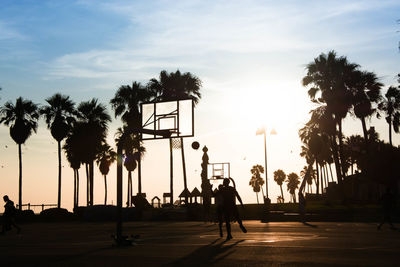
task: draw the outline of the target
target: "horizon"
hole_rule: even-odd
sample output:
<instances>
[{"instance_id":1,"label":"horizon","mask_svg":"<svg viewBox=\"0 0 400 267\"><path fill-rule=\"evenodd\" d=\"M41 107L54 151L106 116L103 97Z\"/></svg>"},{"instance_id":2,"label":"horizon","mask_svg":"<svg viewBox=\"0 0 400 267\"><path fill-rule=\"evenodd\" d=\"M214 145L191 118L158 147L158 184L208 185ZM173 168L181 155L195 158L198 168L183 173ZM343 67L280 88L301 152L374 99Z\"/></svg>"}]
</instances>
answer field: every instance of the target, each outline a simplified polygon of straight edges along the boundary
<instances>
[{"instance_id":1,"label":"horizon","mask_svg":"<svg viewBox=\"0 0 400 267\"><path fill-rule=\"evenodd\" d=\"M399 19L400 3L396 1L328 1L323 3L312 1L305 4L298 1L283 4L254 1L238 2L212 1L176 2L172 4L165 1L127 3L123 1L110 2L102 1L44 1L39 3L28 1L5 1L0 4L0 47L3 52L0 56L0 106L20 96L43 105L44 99L58 92L69 96L77 104L95 97L105 104L113 120L109 127L107 140L115 149L114 136L117 128L123 125L120 118L116 119L109 103L119 86L137 81L144 84L152 78L157 78L161 70L189 72L202 80L201 99L195 109L195 136L184 139L189 190L200 189L201 149L207 145L210 162L231 162L231 175L236 181L238 191L245 203L256 203L256 195L248 184L251 177L250 168L257 164L264 166L264 144L262 136L256 136L257 129L265 125L268 131L275 129L278 135L267 136L268 166L268 184L272 202L280 195L280 189L273 179L273 171L278 169L299 174L306 162L299 156L301 144L297 131L309 120L309 111L313 106L300 80L306 75L306 65L320 54L335 50L338 56L346 56L349 61L362 65L360 69L375 72L384 85L382 94L392 85L397 85L396 77L399 72ZM23 203L40 204L57 204L57 146L42 118L37 133L33 134L23 147ZM155 196L162 198L162 193L169 192L169 153L167 140L144 141L147 151L142 164L142 187L149 201ZM10 136L8 127L1 125L0 194L9 196L16 204L18 197L18 159L17 146ZM62 152L62 207L71 210L73 197L73 173ZM102 204L104 195L103 177L95 165L94 204ZM183 189L180 155L176 152L174 171L174 192L177 197ZM348 115L343 123L345 135L362 134L361 121ZM116 203L116 166L114 162L107 177L108 182L109 204ZM366 123L375 128L383 141L388 142L388 126L384 119L374 118ZM80 173L80 204L85 204L84 186L86 178L82 167ZM393 146L400 145L400 135L393 133ZM133 193L137 194L137 171L134 171ZM200 143L199 150L193 150L190 145L194 140ZM126 195L126 171L124 171L124 200ZM285 199L290 199L285 185Z\"/></svg>"}]
</instances>

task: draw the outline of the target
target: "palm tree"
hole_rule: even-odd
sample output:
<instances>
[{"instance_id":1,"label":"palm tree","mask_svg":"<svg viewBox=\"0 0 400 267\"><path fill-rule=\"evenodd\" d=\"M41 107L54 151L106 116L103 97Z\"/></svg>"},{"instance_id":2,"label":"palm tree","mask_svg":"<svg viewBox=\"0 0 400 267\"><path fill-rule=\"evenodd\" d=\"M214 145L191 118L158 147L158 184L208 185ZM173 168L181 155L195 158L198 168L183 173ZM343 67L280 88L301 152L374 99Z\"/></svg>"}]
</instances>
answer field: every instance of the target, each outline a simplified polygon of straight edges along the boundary
<instances>
[{"instance_id":1,"label":"palm tree","mask_svg":"<svg viewBox=\"0 0 400 267\"><path fill-rule=\"evenodd\" d=\"M353 103L353 112L355 116L361 120L364 137L366 144L368 144L368 140L366 123L365 119L371 117L376 111L373 104L377 105L381 99L381 89L383 84L379 82L377 77L375 73L371 72L359 71L354 71L352 80L353 84L351 89L353 94L352 105Z\"/></svg>"},{"instance_id":2,"label":"palm tree","mask_svg":"<svg viewBox=\"0 0 400 267\"><path fill-rule=\"evenodd\" d=\"M192 98L195 104L197 104L201 98L200 88L202 83L200 79L188 72L182 74L179 70L169 73L165 70L161 71L159 76L159 80L154 78L150 80L148 86L155 96L153 101L165 101L176 100L181 99Z\"/></svg>"},{"instance_id":3,"label":"palm tree","mask_svg":"<svg viewBox=\"0 0 400 267\"><path fill-rule=\"evenodd\" d=\"M11 101L6 102L0 110L1 117L0 118L0 123L3 123L7 126L11 125L10 128L10 134L11 138L15 141L18 146L19 164L19 209L22 210L22 155L21 146L30 136L32 132L36 132L38 124L38 120L40 116L38 105L34 104L32 101L23 99L22 97L16 99L15 106Z\"/></svg>"},{"instance_id":4,"label":"palm tree","mask_svg":"<svg viewBox=\"0 0 400 267\"><path fill-rule=\"evenodd\" d=\"M336 139L339 139L339 158L343 157L342 147L343 143L342 120L346 117L352 105L352 95L350 89L349 89L352 84L353 73L356 71L359 66L353 63L349 63L346 57L337 57L335 51L331 51L327 54L322 53L312 62L307 65L307 75L303 78L302 82L304 86L311 86L308 92L312 102L322 105L326 105L326 111L327 115L331 116L338 128L337 137L333 139L336 147L337 146ZM340 163L335 167L339 167L338 178L340 184L345 175L339 159L334 160ZM335 152L336 152L336 148L332 148ZM338 156L334 154L335 159ZM336 130L334 134L336 137Z\"/></svg>"},{"instance_id":5,"label":"palm tree","mask_svg":"<svg viewBox=\"0 0 400 267\"><path fill-rule=\"evenodd\" d=\"M287 175L287 190L291 195L294 202L295 204L296 202L296 196L295 192L298 187L300 183L299 176L295 173L291 173Z\"/></svg>"},{"instance_id":6,"label":"palm tree","mask_svg":"<svg viewBox=\"0 0 400 267\"><path fill-rule=\"evenodd\" d=\"M312 185L314 178L315 180L316 173L315 168L314 170L311 166L311 169L308 167L313 165L308 165L310 166L304 166L300 173L300 177L303 179L305 179L308 186L308 190L306 191L310 191L312 194Z\"/></svg>"},{"instance_id":7,"label":"palm tree","mask_svg":"<svg viewBox=\"0 0 400 267\"><path fill-rule=\"evenodd\" d=\"M169 73L165 70L161 71L159 76L159 80L154 78L150 80L147 86L154 96L152 101L168 101L184 99L188 98L193 99L194 105L198 104L201 97L200 89L202 84L201 80L197 77L188 72L182 74L179 70ZM182 163L184 171L184 190L187 190L187 183L184 157L182 157ZM173 198L173 187L172 174L171 177L170 185L171 197L171 201ZM183 138L180 139L182 156L184 149ZM172 142L170 142L170 155L172 155ZM205 200L205 196L203 196L203 201L211 201L206 199ZM172 156L171 159L172 162Z\"/></svg>"},{"instance_id":8,"label":"palm tree","mask_svg":"<svg viewBox=\"0 0 400 267\"><path fill-rule=\"evenodd\" d=\"M127 127L117 129L116 137L115 142L116 140L117 145L122 147L124 155L124 165L128 172L127 193L127 206L131 206L132 202L133 189L132 188L132 173L138 165L140 158L142 158L146 150L145 147L141 146L141 142L138 134L124 134L128 131ZM120 142L124 142L121 145ZM124 138L121 137L124 136Z\"/></svg>"},{"instance_id":9,"label":"palm tree","mask_svg":"<svg viewBox=\"0 0 400 267\"><path fill-rule=\"evenodd\" d=\"M259 204L259 201L258 194L260 191L260 189L264 198L264 193L262 189L264 182L263 178L261 176L262 173L264 173L264 168L260 165L254 165L250 171L252 174L251 181L250 179L249 185L252 186L253 190L256 194L257 200L257 204Z\"/></svg>"},{"instance_id":10,"label":"palm tree","mask_svg":"<svg viewBox=\"0 0 400 267\"><path fill-rule=\"evenodd\" d=\"M67 137L63 148L66 154L67 159L70 164L70 166L74 171L74 208L79 206L79 170L80 166L83 162L82 155L84 154L80 151L82 147L79 140L83 140L82 136L79 136L80 132L76 130L78 128L73 126Z\"/></svg>"},{"instance_id":11,"label":"palm tree","mask_svg":"<svg viewBox=\"0 0 400 267\"><path fill-rule=\"evenodd\" d=\"M110 100L110 103L114 111L115 117L121 116L123 123L127 126L130 131L141 128L142 125L141 120L141 116L140 105L141 103L149 101L152 95L152 93L148 89L137 82L133 82L132 85L133 86L125 85L120 86L115 95L113 99ZM141 183L141 155L139 152L138 165L138 192L140 195L142 190ZM140 150L142 146L142 142L137 142L136 150Z\"/></svg>"},{"instance_id":12,"label":"palm tree","mask_svg":"<svg viewBox=\"0 0 400 267\"><path fill-rule=\"evenodd\" d=\"M392 144L392 126L394 130L397 134L399 132L400 118L400 85L398 88L391 86L387 91L385 95L385 98L379 103L378 108L385 114L385 118L389 126L389 142L391 146Z\"/></svg>"},{"instance_id":13,"label":"palm tree","mask_svg":"<svg viewBox=\"0 0 400 267\"><path fill-rule=\"evenodd\" d=\"M334 162L336 167L336 171L337 177L341 177L341 171L342 167L339 160L338 149L336 141L337 137L336 133L335 124L331 114L329 113L326 105L322 105L317 108L310 111L311 115L311 119L307 122L305 126L299 130L299 137L304 144L302 148L301 156L306 158L307 164L315 164L316 173L316 193L319 194L319 190L320 184L323 189L323 179L320 179L319 166L324 166L329 165ZM340 183L340 178L338 178L338 179Z\"/></svg>"},{"instance_id":14,"label":"palm tree","mask_svg":"<svg viewBox=\"0 0 400 267\"><path fill-rule=\"evenodd\" d=\"M60 208L61 204L61 171L62 167L61 162L61 144L62 140L66 137L71 127L71 124L74 120L75 111L74 106L74 102L68 98L70 96L65 96L58 93L46 99L48 105L44 106L40 111L45 118L46 123L48 127L51 131L53 138L57 141L58 147L58 196L57 207Z\"/></svg>"},{"instance_id":15,"label":"palm tree","mask_svg":"<svg viewBox=\"0 0 400 267\"><path fill-rule=\"evenodd\" d=\"M78 107L78 128L86 134L83 139L85 141L81 144L85 149L83 156L83 161L86 165L87 181L87 205L93 205L93 196L94 192L93 188L94 184L94 161L98 152L100 151L102 143L104 143L107 133L108 127L108 123L111 122L111 118L107 112L106 106L98 102L95 98L89 101L81 102Z\"/></svg>"},{"instance_id":16,"label":"palm tree","mask_svg":"<svg viewBox=\"0 0 400 267\"><path fill-rule=\"evenodd\" d=\"M96 163L98 164L100 172L102 173L104 177L105 191L105 198L104 205L108 204L107 203L107 179L106 177L109 172L110 168L110 165L115 161L117 157L117 153L106 143L103 143L98 154L96 156Z\"/></svg>"},{"instance_id":17,"label":"palm tree","mask_svg":"<svg viewBox=\"0 0 400 267\"><path fill-rule=\"evenodd\" d=\"M286 178L286 175L284 171L280 169L279 169L274 172L274 180L280 187L282 200L282 204L284 202L284 198L283 194L282 185Z\"/></svg>"},{"instance_id":18,"label":"palm tree","mask_svg":"<svg viewBox=\"0 0 400 267\"><path fill-rule=\"evenodd\" d=\"M360 166L359 165L360 157L366 154L366 150L364 149L363 149L365 142L364 138L359 135L353 135L348 137L345 140L345 144L344 148L345 156L346 161L350 168L351 174L352 176L354 173L354 165ZM368 136L368 130L367 132L367 138Z\"/></svg>"}]
</instances>

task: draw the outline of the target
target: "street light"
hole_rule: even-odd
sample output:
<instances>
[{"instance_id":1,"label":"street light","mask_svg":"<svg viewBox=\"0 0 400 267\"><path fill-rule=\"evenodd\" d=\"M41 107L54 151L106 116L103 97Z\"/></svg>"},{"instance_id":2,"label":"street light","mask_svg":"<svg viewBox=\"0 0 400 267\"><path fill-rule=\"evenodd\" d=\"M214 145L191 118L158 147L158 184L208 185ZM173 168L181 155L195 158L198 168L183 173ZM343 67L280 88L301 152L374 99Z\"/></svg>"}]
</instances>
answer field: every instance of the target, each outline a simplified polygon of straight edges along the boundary
<instances>
[{"instance_id":1,"label":"street light","mask_svg":"<svg viewBox=\"0 0 400 267\"><path fill-rule=\"evenodd\" d=\"M266 185L266 197L264 200L264 202L265 204L270 203L268 191L268 182L267 165L267 154L266 137L266 129L265 127L261 127L263 128L259 128L256 132L256 135L264 135L264 141L265 159L265 165ZM277 133L273 128L270 133L272 135L276 135Z\"/></svg>"}]
</instances>

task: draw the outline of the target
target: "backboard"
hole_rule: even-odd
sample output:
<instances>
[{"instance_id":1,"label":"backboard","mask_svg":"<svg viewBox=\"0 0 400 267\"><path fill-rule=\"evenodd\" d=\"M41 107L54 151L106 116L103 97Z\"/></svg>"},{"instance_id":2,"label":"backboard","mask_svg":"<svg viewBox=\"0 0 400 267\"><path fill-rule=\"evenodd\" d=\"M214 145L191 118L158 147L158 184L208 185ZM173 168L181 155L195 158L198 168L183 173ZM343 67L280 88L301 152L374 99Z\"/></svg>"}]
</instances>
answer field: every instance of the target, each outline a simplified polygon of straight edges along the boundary
<instances>
[{"instance_id":1,"label":"backboard","mask_svg":"<svg viewBox=\"0 0 400 267\"><path fill-rule=\"evenodd\" d=\"M216 179L220 179L229 178L230 176L230 163L224 162L226 163L209 163L207 167L208 169L207 174L208 172L208 179L212 180Z\"/></svg>"},{"instance_id":2,"label":"backboard","mask_svg":"<svg viewBox=\"0 0 400 267\"><path fill-rule=\"evenodd\" d=\"M165 139L179 137L194 137L194 110L193 99L183 99L183 100L143 103L141 104L142 122L142 128L145 130L156 130L171 131L171 137L165 137L148 132L147 133L143 132L140 139L144 140Z\"/></svg>"}]
</instances>

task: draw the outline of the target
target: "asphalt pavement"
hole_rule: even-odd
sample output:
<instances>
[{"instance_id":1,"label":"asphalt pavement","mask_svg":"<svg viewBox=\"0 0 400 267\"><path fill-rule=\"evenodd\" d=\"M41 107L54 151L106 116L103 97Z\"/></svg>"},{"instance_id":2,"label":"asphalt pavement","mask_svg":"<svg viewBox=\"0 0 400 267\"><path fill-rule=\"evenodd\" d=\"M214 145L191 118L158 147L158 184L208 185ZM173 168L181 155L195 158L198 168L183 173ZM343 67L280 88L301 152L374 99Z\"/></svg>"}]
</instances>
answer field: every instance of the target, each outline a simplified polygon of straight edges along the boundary
<instances>
[{"instance_id":1,"label":"asphalt pavement","mask_svg":"<svg viewBox=\"0 0 400 267\"><path fill-rule=\"evenodd\" d=\"M308 225L296 222L283 222L263 223L259 221L243 221L249 233L242 233L237 224L232 225L233 240L227 241L219 236L218 227L215 223L191 222L127 222L123 224L124 234L136 237L132 246L124 247L115 246L111 236L115 233L115 223L84 223L80 222L62 223L35 223L22 225L22 232L18 236L15 230L0 237L0 254L2 266L196 266L392 266L400 266L400 231L392 230L386 225L378 231L375 223L346 223L314 222Z\"/></svg>"}]
</instances>

